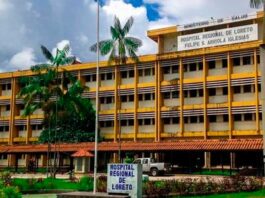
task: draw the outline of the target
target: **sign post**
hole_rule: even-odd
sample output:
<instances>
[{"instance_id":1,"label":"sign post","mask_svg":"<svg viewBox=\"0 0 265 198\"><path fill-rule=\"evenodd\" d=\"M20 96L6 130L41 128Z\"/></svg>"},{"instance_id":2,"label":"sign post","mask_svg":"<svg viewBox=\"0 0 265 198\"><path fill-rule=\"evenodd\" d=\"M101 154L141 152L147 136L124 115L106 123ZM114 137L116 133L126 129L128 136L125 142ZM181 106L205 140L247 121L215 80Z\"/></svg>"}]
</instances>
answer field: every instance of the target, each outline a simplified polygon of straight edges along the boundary
<instances>
[{"instance_id":1,"label":"sign post","mask_svg":"<svg viewBox=\"0 0 265 198\"><path fill-rule=\"evenodd\" d=\"M127 194L129 195L133 198L141 198L142 196L142 165L140 164L108 164L107 183L107 192L110 194Z\"/></svg>"}]
</instances>

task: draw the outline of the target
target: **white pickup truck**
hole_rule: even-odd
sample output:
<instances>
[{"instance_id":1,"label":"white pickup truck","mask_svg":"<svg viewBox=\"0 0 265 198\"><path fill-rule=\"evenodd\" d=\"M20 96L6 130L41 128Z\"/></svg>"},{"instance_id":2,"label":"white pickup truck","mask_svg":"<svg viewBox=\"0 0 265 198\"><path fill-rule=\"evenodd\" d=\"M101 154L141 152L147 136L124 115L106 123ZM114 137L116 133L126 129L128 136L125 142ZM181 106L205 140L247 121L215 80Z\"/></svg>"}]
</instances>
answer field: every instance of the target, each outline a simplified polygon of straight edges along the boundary
<instances>
[{"instance_id":1,"label":"white pickup truck","mask_svg":"<svg viewBox=\"0 0 265 198\"><path fill-rule=\"evenodd\" d=\"M142 164L143 171L144 173L148 173L153 176L158 176L159 174L163 174L171 171L171 167L170 164L165 163L161 162L156 162L156 160L152 158L136 158L133 163L138 164Z\"/></svg>"}]
</instances>

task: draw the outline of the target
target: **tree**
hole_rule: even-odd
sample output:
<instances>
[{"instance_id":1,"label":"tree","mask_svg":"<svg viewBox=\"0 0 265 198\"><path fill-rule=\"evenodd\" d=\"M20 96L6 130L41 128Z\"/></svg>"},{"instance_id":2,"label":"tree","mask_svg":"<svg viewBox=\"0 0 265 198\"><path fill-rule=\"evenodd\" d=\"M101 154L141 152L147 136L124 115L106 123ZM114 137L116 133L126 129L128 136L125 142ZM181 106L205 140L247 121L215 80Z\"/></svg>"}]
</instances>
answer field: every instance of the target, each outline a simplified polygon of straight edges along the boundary
<instances>
[{"instance_id":1,"label":"tree","mask_svg":"<svg viewBox=\"0 0 265 198\"><path fill-rule=\"evenodd\" d=\"M261 79L262 77L261 84L262 92L261 96L262 110L262 117L264 118L265 116L265 91L264 93L265 87L265 61L265 43L264 45L265 37L265 1L263 0L250 0L250 6L253 8L261 8L259 7L263 6L263 15L262 34L262 43L260 46L260 55L261 73ZM265 134L264 134L263 135L263 155L264 157L265 153ZM263 133L264 133L265 133L265 119L263 119L262 120L262 128L261 126ZM265 158L263 157L263 174L265 175Z\"/></svg>"},{"instance_id":2,"label":"tree","mask_svg":"<svg viewBox=\"0 0 265 198\"><path fill-rule=\"evenodd\" d=\"M82 98L82 94L87 87L82 86L79 81L63 68L58 69L60 65L64 65L71 64L75 61L75 57L71 56L69 58L68 53L70 48L67 44L62 50L56 49L56 56L52 56L51 52L46 47L42 46L41 47L43 53L49 62L32 66L31 69L34 74L33 76L21 78L21 82L24 86L20 91L18 95L24 99L25 107L23 113L24 116L29 116L38 109L42 109L44 113L44 129L39 137L40 143L48 143L48 154L50 149L50 143L53 143L55 147L54 156L54 165L52 171L52 175L54 178L57 170L57 162L59 158L59 145L61 141L66 142L93 141L94 133L94 128L95 112L89 99Z\"/></svg>"},{"instance_id":3,"label":"tree","mask_svg":"<svg viewBox=\"0 0 265 198\"><path fill-rule=\"evenodd\" d=\"M139 57L135 54L142 45L142 41L140 39L133 37L127 36L129 32L130 31L134 21L133 17L130 17L125 24L124 27L121 27L121 24L119 19L115 16L114 19L114 26L110 26L111 39L104 40L99 42L99 47L100 53L103 57L104 56L109 54L109 63L113 61L114 61L119 64L123 64L126 63L127 55L128 54L133 60L137 62ZM90 47L90 51L96 52L97 50L97 44L95 44Z\"/></svg>"}]
</instances>

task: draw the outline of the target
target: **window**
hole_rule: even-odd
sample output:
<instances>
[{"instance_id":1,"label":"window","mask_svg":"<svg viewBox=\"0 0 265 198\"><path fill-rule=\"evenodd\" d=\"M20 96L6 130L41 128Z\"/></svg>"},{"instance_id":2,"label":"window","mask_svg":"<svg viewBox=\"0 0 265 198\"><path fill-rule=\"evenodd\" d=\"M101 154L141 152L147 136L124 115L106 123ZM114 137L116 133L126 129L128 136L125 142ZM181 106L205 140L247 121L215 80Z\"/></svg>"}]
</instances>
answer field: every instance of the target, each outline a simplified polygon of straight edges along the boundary
<instances>
[{"instance_id":1,"label":"window","mask_svg":"<svg viewBox=\"0 0 265 198\"><path fill-rule=\"evenodd\" d=\"M223 95L227 95L228 93L228 87L223 87Z\"/></svg>"},{"instance_id":2,"label":"window","mask_svg":"<svg viewBox=\"0 0 265 198\"><path fill-rule=\"evenodd\" d=\"M197 116L191 116L190 119L190 123L197 123Z\"/></svg>"},{"instance_id":3,"label":"window","mask_svg":"<svg viewBox=\"0 0 265 198\"><path fill-rule=\"evenodd\" d=\"M141 101L143 101L143 94L139 94L138 96L138 100Z\"/></svg>"},{"instance_id":4,"label":"window","mask_svg":"<svg viewBox=\"0 0 265 198\"><path fill-rule=\"evenodd\" d=\"M113 79L113 75L115 74L112 73L107 73L106 76L107 81L108 80L112 80Z\"/></svg>"},{"instance_id":5,"label":"window","mask_svg":"<svg viewBox=\"0 0 265 198\"><path fill-rule=\"evenodd\" d=\"M251 63L251 56L247 56L243 57L243 65L250 65Z\"/></svg>"},{"instance_id":6,"label":"window","mask_svg":"<svg viewBox=\"0 0 265 198\"><path fill-rule=\"evenodd\" d=\"M253 120L253 116L252 115L254 114L248 113L246 114L244 114L244 120L247 121L252 121Z\"/></svg>"},{"instance_id":7,"label":"window","mask_svg":"<svg viewBox=\"0 0 265 198\"><path fill-rule=\"evenodd\" d=\"M216 89L214 88L210 88L209 91L209 96L216 96Z\"/></svg>"},{"instance_id":8,"label":"window","mask_svg":"<svg viewBox=\"0 0 265 198\"><path fill-rule=\"evenodd\" d=\"M209 118L209 122L217 122L217 116L215 115L210 115Z\"/></svg>"},{"instance_id":9,"label":"window","mask_svg":"<svg viewBox=\"0 0 265 198\"><path fill-rule=\"evenodd\" d=\"M143 125L143 121L144 120L140 119L139 118L138 123L140 126Z\"/></svg>"},{"instance_id":10,"label":"window","mask_svg":"<svg viewBox=\"0 0 265 198\"><path fill-rule=\"evenodd\" d=\"M10 105L6 105L5 108L6 106L6 111L10 111Z\"/></svg>"},{"instance_id":11,"label":"window","mask_svg":"<svg viewBox=\"0 0 265 198\"><path fill-rule=\"evenodd\" d=\"M203 97L203 89L199 89L198 92L199 90L199 97Z\"/></svg>"},{"instance_id":12,"label":"window","mask_svg":"<svg viewBox=\"0 0 265 198\"><path fill-rule=\"evenodd\" d=\"M184 117L184 123L187 124L188 122L188 117Z\"/></svg>"},{"instance_id":13,"label":"window","mask_svg":"<svg viewBox=\"0 0 265 198\"><path fill-rule=\"evenodd\" d=\"M190 90L190 97L196 97L197 95L197 90Z\"/></svg>"},{"instance_id":14,"label":"window","mask_svg":"<svg viewBox=\"0 0 265 198\"><path fill-rule=\"evenodd\" d=\"M145 94L145 100L151 100L151 94Z\"/></svg>"},{"instance_id":15,"label":"window","mask_svg":"<svg viewBox=\"0 0 265 198\"><path fill-rule=\"evenodd\" d=\"M170 124L171 119L169 118L164 118L164 124L166 125Z\"/></svg>"},{"instance_id":16,"label":"window","mask_svg":"<svg viewBox=\"0 0 265 198\"><path fill-rule=\"evenodd\" d=\"M129 102L133 102L134 100L134 95L130 95L128 96L129 98Z\"/></svg>"},{"instance_id":17,"label":"window","mask_svg":"<svg viewBox=\"0 0 265 198\"><path fill-rule=\"evenodd\" d=\"M0 154L0 160L6 160L7 158L7 154Z\"/></svg>"},{"instance_id":18,"label":"window","mask_svg":"<svg viewBox=\"0 0 265 198\"><path fill-rule=\"evenodd\" d=\"M251 93L251 85L244 85L243 88L244 93Z\"/></svg>"},{"instance_id":19,"label":"window","mask_svg":"<svg viewBox=\"0 0 265 198\"><path fill-rule=\"evenodd\" d=\"M223 116L223 122L228 122L229 118L230 117L226 114L224 115Z\"/></svg>"},{"instance_id":20,"label":"window","mask_svg":"<svg viewBox=\"0 0 265 198\"><path fill-rule=\"evenodd\" d=\"M173 117L172 120L172 124L179 124L179 117Z\"/></svg>"},{"instance_id":21,"label":"window","mask_svg":"<svg viewBox=\"0 0 265 198\"><path fill-rule=\"evenodd\" d=\"M132 119L128 120L128 126L134 126L134 121L135 120Z\"/></svg>"},{"instance_id":22,"label":"window","mask_svg":"<svg viewBox=\"0 0 265 198\"><path fill-rule=\"evenodd\" d=\"M177 91L173 91L172 94L172 98L179 98L179 92Z\"/></svg>"},{"instance_id":23,"label":"window","mask_svg":"<svg viewBox=\"0 0 265 198\"><path fill-rule=\"evenodd\" d=\"M238 58L233 58L233 66L240 66L240 57L236 57Z\"/></svg>"},{"instance_id":24,"label":"window","mask_svg":"<svg viewBox=\"0 0 265 198\"><path fill-rule=\"evenodd\" d=\"M203 70L203 64L204 63L200 62L198 64L199 67L198 68L199 70Z\"/></svg>"},{"instance_id":25,"label":"window","mask_svg":"<svg viewBox=\"0 0 265 198\"><path fill-rule=\"evenodd\" d=\"M32 125L31 127L33 131L40 130L44 129L43 128L43 126L41 125Z\"/></svg>"},{"instance_id":26,"label":"window","mask_svg":"<svg viewBox=\"0 0 265 198\"><path fill-rule=\"evenodd\" d=\"M92 77L92 81L96 81L97 76L95 75L97 74L93 74Z\"/></svg>"},{"instance_id":27,"label":"window","mask_svg":"<svg viewBox=\"0 0 265 198\"><path fill-rule=\"evenodd\" d=\"M170 92L165 92L164 95L164 99L170 99Z\"/></svg>"},{"instance_id":28,"label":"window","mask_svg":"<svg viewBox=\"0 0 265 198\"><path fill-rule=\"evenodd\" d=\"M196 66L198 65L195 63L191 63L190 66L190 71L196 71L197 70Z\"/></svg>"},{"instance_id":29,"label":"window","mask_svg":"<svg viewBox=\"0 0 265 198\"><path fill-rule=\"evenodd\" d=\"M121 122L121 126L127 126L127 120L121 120L120 124Z\"/></svg>"},{"instance_id":30,"label":"window","mask_svg":"<svg viewBox=\"0 0 265 198\"><path fill-rule=\"evenodd\" d=\"M138 75L141 76L143 76L143 70L141 69L138 70Z\"/></svg>"},{"instance_id":31,"label":"window","mask_svg":"<svg viewBox=\"0 0 265 198\"><path fill-rule=\"evenodd\" d=\"M105 103L105 98L103 97L100 98L100 103L103 104Z\"/></svg>"},{"instance_id":32,"label":"window","mask_svg":"<svg viewBox=\"0 0 265 198\"><path fill-rule=\"evenodd\" d=\"M178 65L174 65L173 67L172 65L172 73L178 73L179 71L179 66Z\"/></svg>"},{"instance_id":33,"label":"window","mask_svg":"<svg viewBox=\"0 0 265 198\"><path fill-rule=\"evenodd\" d=\"M26 125L20 125L19 127L18 125L18 130L21 131L26 131Z\"/></svg>"},{"instance_id":34,"label":"window","mask_svg":"<svg viewBox=\"0 0 265 198\"><path fill-rule=\"evenodd\" d=\"M187 98L188 96L188 91L186 90L184 90L184 97Z\"/></svg>"},{"instance_id":35,"label":"window","mask_svg":"<svg viewBox=\"0 0 265 198\"><path fill-rule=\"evenodd\" d=\"M260 55L257 55L257 63L260 64Z\"/></svg>"},{"instance_id":36,"label":"window","mask_svg":"<svg viewBox=\"0 0 265 198\"><path fill-rule=\"evenodd\" d=\"M11 90L11 84L4 84L3 83L2 88L3 91L7 90Z\"/></svg>"},{"instance_id":37,"label":"window","mask_svg":"<svg viewBox=\"0 0 265 198\"><path fill-rule=\"evenodd\" d=\"M228 63L227 59L222 59L222 68L227 68L228 64Z\"/></svg>"},{"instance_id":38,"label":"window","mask_svg":"<svg viewBox=\"0 0 265 198\"><path fill-rule=\"evenodd\" d=\"M208 68L211 69L215 69L216 65L215 61L209 61L208 64Z\"/></svg>"},{"instance_id":39,"label":"window","mask_svg":"<svg viewBox=\"0 0 265 198\"><path fill-rule=\"evenodd\" d=\"M259 120L262 120L262 113L259 113Z\"/></svg>"},{"instance_id":40,"label":"window","mask_svg":"<svg viewBox=\"0 0 265 198\"><path fill-rule=\"evenodd\" d=\"M9 130L9 126L0 126L0 132L8 132Z\"/></svg>"},{"instance_id":41,"label":"window","mask_svg":"<svg viewBox=\"0 0 265 198\"><path fill-rule=\"evenodd\" d=\"M235 114L234 117L234 121L241 121L241 114Z\"/></svg>"},{"instance_id":42,"label":"window","mask_svg":"<svg viewBox=\"0 0 265 198\"><path fill-rule=\"evenodd\" d=\"M183 65L183 69L184 71L182 72L187 72L188 70L188 65L186 64Z\"/></svg>"},{"instance_id":43,"label":"window","mask_svg":"<svg viewBox=\"0 0 265 198\"><path fill-rule=\"evenodd\" d=\"M170 67L164 67L163 69L163 73L166 74L170 74L171 72L170 71Z\"/></svg>"},{"instance_id":44,"label":"window","mask_svg":"<svg viewBox=\"0 0 265 198\"><path fill-rule=\"evenodd\" d=\"M121 96L121 102L127 102L127 96Z\"/></svg>"},{"instance_id":45,"label":"window","mask_svg":"<svg viewBox=\"0 0 265 198\"><path fill-rule=\"evenodd\" d=\"M113 102L113 97L106 97L106 104L114 103Z\"/></svg>"},{"instance_id":46,"label":"window","mask_svg":"<svg viewBox=\"0 0 265 198\"><path fill-rule=\"evenodd\" d=\"M144 122L145 125L151 125L151 119L145 119Z\"/></svg>"},{"instance_id":47,"label":"window","mask_svg":"<svg viewBox=\"0 0 265 198\"><path fill-rule=\"evenodd\" d=\"M145 69L145 76L151 76L151 69L149 68L150 69Z\"/></svg>"},{"instance_id":48,"label":"window","mask_svg":"<svg viewBox=\"0 0 265 198\"><path fill-rule=\"evenodd\" d=\"M258 84L258 92L261 92L261 84Z\"/></svg>"},{"instance_id":49,"label":"window","mask_svg":"<svg viewBox=\"0 0 265 198\"><path fill-rule=\"evenodd\" d=\"M101 74L101 80L105 80L105 74Z\"/></svg>"},{"instance_id":50,"label":"window","mask_svg":"<svg viewBox=\"0 0 265 198\"><path fill-rule=\"evenodd\" d=\"M203 116L199 116L199 123L203 123L204 121L204 117Z\"/></svg>"},{"instance_id":51,"label":"window","mask_svg":"<svg viewBox=\"0 0 265 198\"><path fill-rule=\"evenodd\" d=\"M108 127L113 127L114 126L114 122L112 121L106 121L105 126Z\"/></svg>"},{"instance_id":52,"label":"window","mask_svg":"<svg viewBox=\"0 0 265 198\"><path fill-rule=\"evenodd\" d=\"M129 70L129 78L133 78L134 76L134 70Z\"/></svg>"},{"instance_id":53,"label":"window","mask_svg":"<svg viewBox=\"0 0 265 198\"><path fill-rule=\"evenodd\" d=\"M241 87L239 86L234 86L234 93L237 94L241 93Z\"/></svg>"},{"instance_id":54,"label":"window","mask_svg":"<svg viewBox=\"0 0 265 198\"><path fill-rule=\"evenodd\" d=\"M127 71L122 71L121 74L121 78L127 78Z\"/></svg>"}]
</instances>

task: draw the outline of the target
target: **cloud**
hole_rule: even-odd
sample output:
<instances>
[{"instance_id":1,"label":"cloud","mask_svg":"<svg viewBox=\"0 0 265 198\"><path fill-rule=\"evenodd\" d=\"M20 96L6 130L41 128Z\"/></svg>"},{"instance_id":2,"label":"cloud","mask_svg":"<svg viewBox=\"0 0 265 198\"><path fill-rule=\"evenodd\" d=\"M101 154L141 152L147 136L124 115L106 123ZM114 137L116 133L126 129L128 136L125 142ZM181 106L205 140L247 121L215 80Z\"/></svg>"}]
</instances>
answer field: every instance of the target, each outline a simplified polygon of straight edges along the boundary
<instances>
[{"instance_id":1,"label":"cloud","mask_svg":"<svg viewBox=\"0 0 265 198\"><path fill-rule=\"evenodd\" d=\"M36 64L36 58L34 52L35 51L31 48L26 48L21 51L17 53L13 56L9 62L9 64L11 67L12 68L18 70L26 68L30 68L29 67Z\"/></svg>"},{"instance_id":2,"label":"cloud","mask_svg":"<svg viewBox=\"0 0 265 198\"><path fill-rule=\"evenodd\" d=\"M45 62L46 60L43 56L40 49L40 45L45 45L49 50L67 43L71 44L72 54L80 58L81 62L96 61L96 54L89 51L89 47L96 42L96 14L97 8L95 0L81 0L77 1L71 0L40 0L42 1L30 0L23 1L19 0L0 0L0 67L2 71L8 71L15 66L20 69L27 68L31 62ZM146 3L151 4L157 4L156 8L160 17L157 21L148 21L146 8L144 5L136 7L121 0L104 0L105 4L100 9L100 40L110 38L110 27L113 23L114 14L120 18L122 25L131 16L135 17L134 24L129 35L139 38L143 41L143 46L139 49L139 54L148 54L156 53L158 45L146 36L147 30L151 29L197 21L206 19L224 17L236 14L254 12L257 10L249 8L249 0L189 0L142 0ZM25 54L25 64L13 57L20 53ZM101 56L101 60L107 58Z\"/></svg>"},{"instance_id":3,"label":"cloud","mask_svg":"<svg viewBox=\"0 0 265 198\"><path fill-rule=\"evenodd\" d=\"M63 40L57 43L55 48L52 49L52 52L53 56L56 56L56 53L57 49L61 50L67 45L71 46L70 45L70 41L68 40ZM68 53L69 56L72 55L72 50L70 46L70 49Z\"/></svg>"}]
</instances>

